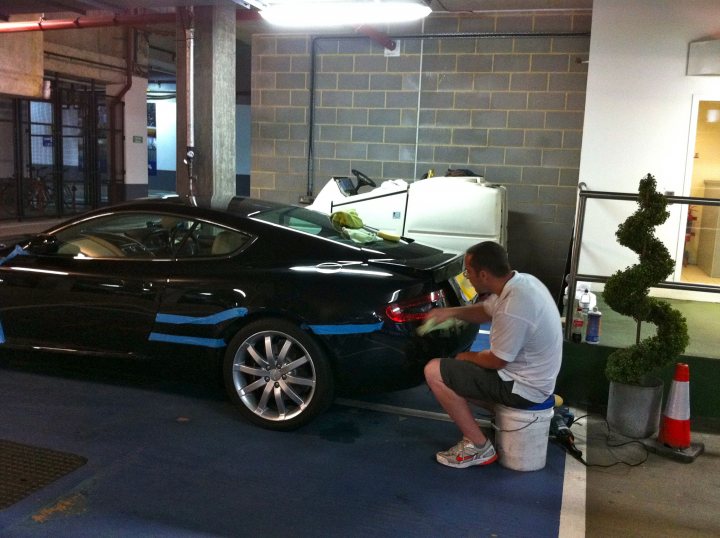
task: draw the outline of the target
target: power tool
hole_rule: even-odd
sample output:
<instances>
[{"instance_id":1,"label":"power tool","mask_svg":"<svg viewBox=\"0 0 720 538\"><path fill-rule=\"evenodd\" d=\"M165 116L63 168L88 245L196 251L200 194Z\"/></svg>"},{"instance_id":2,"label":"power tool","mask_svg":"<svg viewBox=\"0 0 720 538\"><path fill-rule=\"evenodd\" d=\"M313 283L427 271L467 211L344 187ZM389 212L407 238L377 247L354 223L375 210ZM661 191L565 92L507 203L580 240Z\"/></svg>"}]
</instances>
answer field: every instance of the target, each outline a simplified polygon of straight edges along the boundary
<instances>
[{"instance_id":1,"label":"power tool","mask_svg":"<svg viewBox=\"0 0 720 538\"><path fill-rule=\"evenodd\" d=\"M582 462L582 451L575 446L575 440L570 428L574 420L574 416L567 407L557 407L550 424L550 435L554 437L557 442L569 453L578 460Z\"/></svg>"}]
</instances>

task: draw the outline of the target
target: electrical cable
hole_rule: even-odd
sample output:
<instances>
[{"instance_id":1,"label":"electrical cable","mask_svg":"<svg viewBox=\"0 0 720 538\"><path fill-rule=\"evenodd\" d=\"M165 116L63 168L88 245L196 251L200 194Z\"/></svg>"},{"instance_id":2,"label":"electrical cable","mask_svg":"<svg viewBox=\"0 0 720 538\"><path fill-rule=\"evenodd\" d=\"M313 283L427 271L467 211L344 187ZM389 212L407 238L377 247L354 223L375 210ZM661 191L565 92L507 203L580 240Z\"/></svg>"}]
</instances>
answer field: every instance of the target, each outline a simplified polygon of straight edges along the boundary
<instances>
[{"instance_id":1,"label":"electrical cable","mask_svg":"<svg viewBox=\"0 0 720 538\"><path fill-rule=\"evenodd\" d=\"M618 465L625 465L629 467L635 467L641 465L646 462L649 456L649 452L643 443L638 440L633 440L617 444L610 444L609 436L611 432L607 420L603 419L607 431L605 441L607 448L619 448L634 444L639 444L644 450L644 458L638 462L628 462L621 459L609 464L600 464L590 463L582 457L582 452L575 447L574 436L570 431L569 427L584 418L590 418L589 413L573 419L571 424L564 428L560 427L558 434L549 436L553 439L567 452L586 467L609 468ZM554 416L562 418L562 414Z\"/></svg>"}]
</instances>

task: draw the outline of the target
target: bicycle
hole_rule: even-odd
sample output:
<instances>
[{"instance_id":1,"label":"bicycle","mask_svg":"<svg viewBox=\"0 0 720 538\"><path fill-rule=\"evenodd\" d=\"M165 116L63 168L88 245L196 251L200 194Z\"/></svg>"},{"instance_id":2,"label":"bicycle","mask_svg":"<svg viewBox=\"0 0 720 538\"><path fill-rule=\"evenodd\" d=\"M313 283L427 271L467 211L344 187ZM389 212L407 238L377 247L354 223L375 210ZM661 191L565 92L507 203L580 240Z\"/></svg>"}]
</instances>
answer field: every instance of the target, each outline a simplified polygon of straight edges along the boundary
<instances>
[{"instance_id":1,"label":"bicycle","mask_svg":"<svg viewBox=\"0 0 720 538\"><path fill-rule=\"evenodd\" d=\"M68 170L64 168L60 173L62 182L61 189L61 200L56 199L56 173L51 167L32 167L23 199L25 210L43 214L49 209L61 207L64 211L77 212L78 198L78 181L72 181L67 174Z\"/></svg>"},{"instance_id":2,"label":"bicycle","mask_svg":"<svg viewBox=\"0 0 720 538\"><path fill-rule=\"evenodd\" d=\"M48 187L43 180L39 178L31 179L31 183L29 193L27 207L34 210L37 210L44 213L50 199L50 195Z\"/></svg>"}]
</instances>

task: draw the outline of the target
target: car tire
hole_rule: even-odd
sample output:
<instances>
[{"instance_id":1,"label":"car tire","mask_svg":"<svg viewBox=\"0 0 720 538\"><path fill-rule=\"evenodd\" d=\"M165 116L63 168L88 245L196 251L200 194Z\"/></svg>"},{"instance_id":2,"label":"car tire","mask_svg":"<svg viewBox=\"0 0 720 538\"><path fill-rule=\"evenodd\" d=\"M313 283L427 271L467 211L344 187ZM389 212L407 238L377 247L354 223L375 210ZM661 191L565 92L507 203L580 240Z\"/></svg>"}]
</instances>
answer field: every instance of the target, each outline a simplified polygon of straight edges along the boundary
<instances>
[{"instance_id":1,"label":"car tire","mask_svg":"<svg viewBox=\"0 0 720 538\"><path fill-rule=\"evenodd\" d=\"M334 382L330 364L324 351L310 336L295 325L285 320L258 320L247 325L236 334L228 346L223 363L223 376L226 390L231 400L247 420L266 429L285 431L292 430L306 424L328 408L334 396Z\"/></svg>"}]
</instances>

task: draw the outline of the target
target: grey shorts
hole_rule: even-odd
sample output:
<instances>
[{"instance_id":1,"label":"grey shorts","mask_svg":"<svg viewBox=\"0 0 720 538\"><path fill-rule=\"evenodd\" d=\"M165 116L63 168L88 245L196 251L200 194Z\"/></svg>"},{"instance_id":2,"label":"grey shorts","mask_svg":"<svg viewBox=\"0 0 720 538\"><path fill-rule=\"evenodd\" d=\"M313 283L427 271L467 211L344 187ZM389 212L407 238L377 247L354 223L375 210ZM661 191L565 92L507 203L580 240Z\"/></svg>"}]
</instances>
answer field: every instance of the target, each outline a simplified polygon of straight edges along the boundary
<instances>
[{"instance_id":1,"label":"grey shorts","mask_svg":"<svg viewBox=\"0 0 720 538\"><path fill-rule=\"evenodd\" d=\"M512 392L514 381L503 381L496 370L484 368L468 361L462 361L452 358L442 358L440 362L440 371L443 382L457 394L467 399L482 402L497 403L520 409L528 408L538 404L528 400Z\"/></svg>"}]
</instances>

